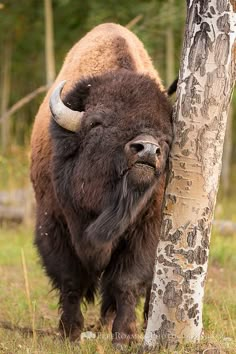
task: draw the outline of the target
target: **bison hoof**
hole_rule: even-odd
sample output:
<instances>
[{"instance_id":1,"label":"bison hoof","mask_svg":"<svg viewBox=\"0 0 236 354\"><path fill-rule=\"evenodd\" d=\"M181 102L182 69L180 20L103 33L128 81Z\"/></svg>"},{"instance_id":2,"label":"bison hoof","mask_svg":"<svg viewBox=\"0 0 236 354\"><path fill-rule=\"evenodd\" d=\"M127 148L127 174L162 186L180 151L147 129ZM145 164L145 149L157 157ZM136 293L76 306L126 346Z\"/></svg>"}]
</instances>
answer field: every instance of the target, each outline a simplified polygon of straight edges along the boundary
<instances>
[{"instance_id":1,"label":"bison hoof","mask_svg":"<svg viewBox=\"0 0 236 354\"><path fill-rule=\"evenodd\" d=\"M127 346L131 346L129 345L134 344L137 342L136 334L127 334L118 332L114 334L113 333L113 338L112 343L114 347L118 350L123 350L127 349Z\"/></svg>"},{"instance_id":2,"label":"bison hoof","mask_svg":"<svg viewBox=\"0 0 236 354\"><path fill-rule=\"evenodd\" d=\"M111 311L108 311L105 316L101 316L100 321L101 325L107 329L111 331L115 316L115 312Z\"/></svg>"},{"instance_id":3,"label":"bison hoof","mask_svg":"<svg viewBox=\"0 0 236 354\"><path fill-rule=\"evenodd\" d=\"M59 331L62 338L69 338L69 340L74 342L76 341L80 341L81 332L82 332L81 328L78 325L74 324L70 324L70 325L60 322L59 327Z\"/></svg>"}]
</instances>

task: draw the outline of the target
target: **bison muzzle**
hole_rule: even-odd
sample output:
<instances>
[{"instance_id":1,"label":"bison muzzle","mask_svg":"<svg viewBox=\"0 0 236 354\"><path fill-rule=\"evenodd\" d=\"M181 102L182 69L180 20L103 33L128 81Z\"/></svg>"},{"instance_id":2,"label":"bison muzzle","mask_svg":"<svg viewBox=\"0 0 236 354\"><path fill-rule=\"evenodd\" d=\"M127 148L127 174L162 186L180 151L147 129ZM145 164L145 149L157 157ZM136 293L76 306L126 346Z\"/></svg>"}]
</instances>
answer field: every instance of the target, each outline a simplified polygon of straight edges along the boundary
<instances>
[{"instance_id":1,"label":"bison muzzle","mask_svg":"<svg viewBox=\"0 0 236 354\"><path fill-rule=\"evenodd\" d=\"M43 265L55 288L59 290L61 311L60 328L62 334L74 340L79 339L83 326L83 317L80 307L82 300L93 301L95 293L99 288L101 295L101 317L104 323L111 312L114 317L112 329L114 343L128 343L135 338L136 327L135 320L135 307L140 296L145 290L146 296L144 311L144 319L148 317L148 308L155 256L160 230L162 202L165 184L166 164L172 139L171 106L166 93L146 51L136 36L123 27L113 24L105 24L97 27L90 32L71 49L55 82L43 101L35 120L32 137L31 177L35 192L37 207L35 242L41 257Z\"/></svg>"}]
</instances>

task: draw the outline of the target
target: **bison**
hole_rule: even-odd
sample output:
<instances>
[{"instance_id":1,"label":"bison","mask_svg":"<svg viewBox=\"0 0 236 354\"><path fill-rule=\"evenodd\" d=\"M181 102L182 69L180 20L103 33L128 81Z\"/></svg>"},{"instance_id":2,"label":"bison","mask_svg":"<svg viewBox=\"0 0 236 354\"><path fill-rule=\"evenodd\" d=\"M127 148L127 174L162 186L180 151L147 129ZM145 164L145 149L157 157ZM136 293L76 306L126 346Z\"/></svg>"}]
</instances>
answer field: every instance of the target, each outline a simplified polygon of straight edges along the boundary
<instances>
[{"instance_id":1,"label":"bison","mask_svg":"<svg viewBox=\"0 0 236 354\"><path fill-rule=\"evenodd\" d=\"M135 318L135 307L141 294L145 292L144 319L148 314L148 308L155 256L160 231L161 211L166 172L166 164L172 138L171 105L160 79L143 45L136 36L124 27L114 24L104 24L96 27L77 43L68 53L61 70L40 107L36 117L32 133L31 178L35 192L37 208L35 238L35 242L47 274L60 295L59 302L61 313L59 326L61 333L73 340L79 339L84 321L80 306L83 300L92 301L99 288L101 295L101 318L104 322L111 313L115 316L112 327L113 343L119 345L130 342L135 336L136 327Z\"/></svg>"}]
</instances>

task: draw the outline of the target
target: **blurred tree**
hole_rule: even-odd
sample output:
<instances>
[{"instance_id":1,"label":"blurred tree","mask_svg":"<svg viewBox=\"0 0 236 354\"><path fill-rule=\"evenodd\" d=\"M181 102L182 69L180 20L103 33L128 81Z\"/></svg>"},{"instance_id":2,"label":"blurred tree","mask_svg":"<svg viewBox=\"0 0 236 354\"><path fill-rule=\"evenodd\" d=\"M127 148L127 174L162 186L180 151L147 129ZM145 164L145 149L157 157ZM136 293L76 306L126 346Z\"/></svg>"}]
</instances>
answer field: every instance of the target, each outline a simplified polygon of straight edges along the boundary
<instances>
[{"instance_id":1,"label":"blurred tree","mask_svg":"<svg viewBox=\"0 0 236 354\"><path fill-rule=\"evenodd\" d=\"M55 78L55 65L54 44L54 40L53 19L53 14L52 1L50 0L44 0L45 18L45 47L46 69L46 81L48 85L53 83L53 82Z\"/></svg>"},{"instance_id":2,"label":"blurred tree","mask_svg":"<svg viewBox=\"0 0 236 354\"><path fill-rule=\"evenodd\" d=\"M10 94L10 86L11 64L11 41L9 38L4 44L2 59L3 61L2 68L1 93L2 91L1 98L1 115L3 115L7 110L9 102ZM3 119L1 122L1 142L2 154L6 153L9 142L9 133L10 123L9 119Z\"/></svg>"},{"instance_id":3,"label":"blurred tree","mask_svg":"<svg viewBox=\"0 0 236 354\"><path fill-rule=\"evenodd\" d=\"M166 32L166 81L169 87L173 81L175 77L175 67L174 60L175 62L174 53L174 35L172 23L174 21L170 21L169 19ZM168 2L169 4L169 8L172 9L173 7L174 2L173 0L169 0Z\"/></svg>"}]
</instances>

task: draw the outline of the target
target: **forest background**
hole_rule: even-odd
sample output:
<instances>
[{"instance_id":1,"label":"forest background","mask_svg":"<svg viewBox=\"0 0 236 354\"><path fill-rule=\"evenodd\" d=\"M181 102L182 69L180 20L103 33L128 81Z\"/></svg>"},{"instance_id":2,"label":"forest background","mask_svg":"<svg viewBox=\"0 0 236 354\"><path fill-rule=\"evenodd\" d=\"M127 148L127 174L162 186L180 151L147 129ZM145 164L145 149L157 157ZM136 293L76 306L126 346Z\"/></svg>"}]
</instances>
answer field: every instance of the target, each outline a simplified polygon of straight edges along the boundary
<instances>
[{"instance_id":1,"label":"forest background","mask_svg":"<svg viewBox=\"0 0 236 354\"><path fill-rule=\"evenodd\" d=\"M163 80L166 87L177 77L180 64L186 14L186 2L181 0L52 0L54 37L55 70L58 74L67 51L87 32L99 23L114 22L128 27L142 40ZM235 204L236 190L236 125L234 117L236 113L236 100L233 98L226 140L226 147L223 159L222 180L215 214L216 220L213 232L209 274L206 292L204 314L204 326L210 339L207 343L207 348L211 345L233 354L232 348L236 349L236 336L235 332L236 320L235 288L236 278L236 208ZM55 300L47 297L50 289L36 260L37 256L32 246L33 232L32 223L25 226L12 224L0 218L0 276L2 280L0 287L0 302L2 306L0 320L0 351L19 353L37 347L35 340L22 342L21 334L12 341L11 332L1 328L1 322L10 321L13 325L32 326L32 320L36 326L46 327L56 325ZM48 83L45 54L45 0L0 0L0 117L21 98ZM30 135L35 115L44 95L41 93L8 118L0 121L0 212L6 207L11 207L15 210L14 202L21 204L21 191L28 191L30 184L29 175ZM26 257L30 271L28 275L32 293L27 292L26 285L24 257ZM13 196L13 205L7 195ZM15 304L13 312L11 303ZM48 304L51 300L53 305Z\"/></svg>"},{"instance_id":2,"label":"forest background","mask_svg":"<svg viewBox=\"0 0 236 354\"><path fill-rule=\"evenodd\" d=\"M54 48L55 72L58 73L66 54L73 44L77 41L88 31L98 24L105 22L114 22L129 27L142 40L163 80L166 88L178 75L186 14L185 1L175 0L132 0L128 2L124 0L117 1L111 0L90 0L86 1L78 0L53 0ZM45 9L43 0L24 0L20 1L6 0L0 2L0 116L23 97L47 83L45 52ZM1 154L6 157L19 152L23 147L25 151L29 149L29 139L34 118L44 93L36 97L10 117L0 122L0 128L1 132L0 139ZM229 145L230 163L236 163L236 124L230 125L227 141ZM224 190L229 191L229 178L227 174ZM6 174L1 177L7 182ZM225 170L228 175L228 165ZM235 106L235 99L231 105Z\"/></svg>"},{"instance_id":3,"label":"forest background","mask_svg":"<svg viewBox=\"0 0 236 354\"><path fill-rule=\"evenodd\" d=\"M109 0L105 1L93 0L86 1L60 0L54 0L53 5L54 31L54 41L56 72L60 69L65 55L75 42L96 25L105 22L114 22L131 28L144 43L163 79L166 84L177 76L179 65L185 17L185 1L173 1L169 2L161 0L147 1L119 1ZM1 3L0 16L0 42L1 64L1 92L0 97L2 110L11 106L20 99L40 86L46 84L45 41L45 27L44 2L37 0L28 0L18 1L10 0ZM41 95L13 115L10 119L10 133L6 143L6 136L1 137L2 149L10 151L13 146L28 146L30 133L33 120L43 96ZM8 91L3 97L3 87L7 71ZM167 44L172 47L168 51ZM3 146L3 140L7 147ZM172 36L169 40L170 31Z\"/></svg>"}]
</instances>

